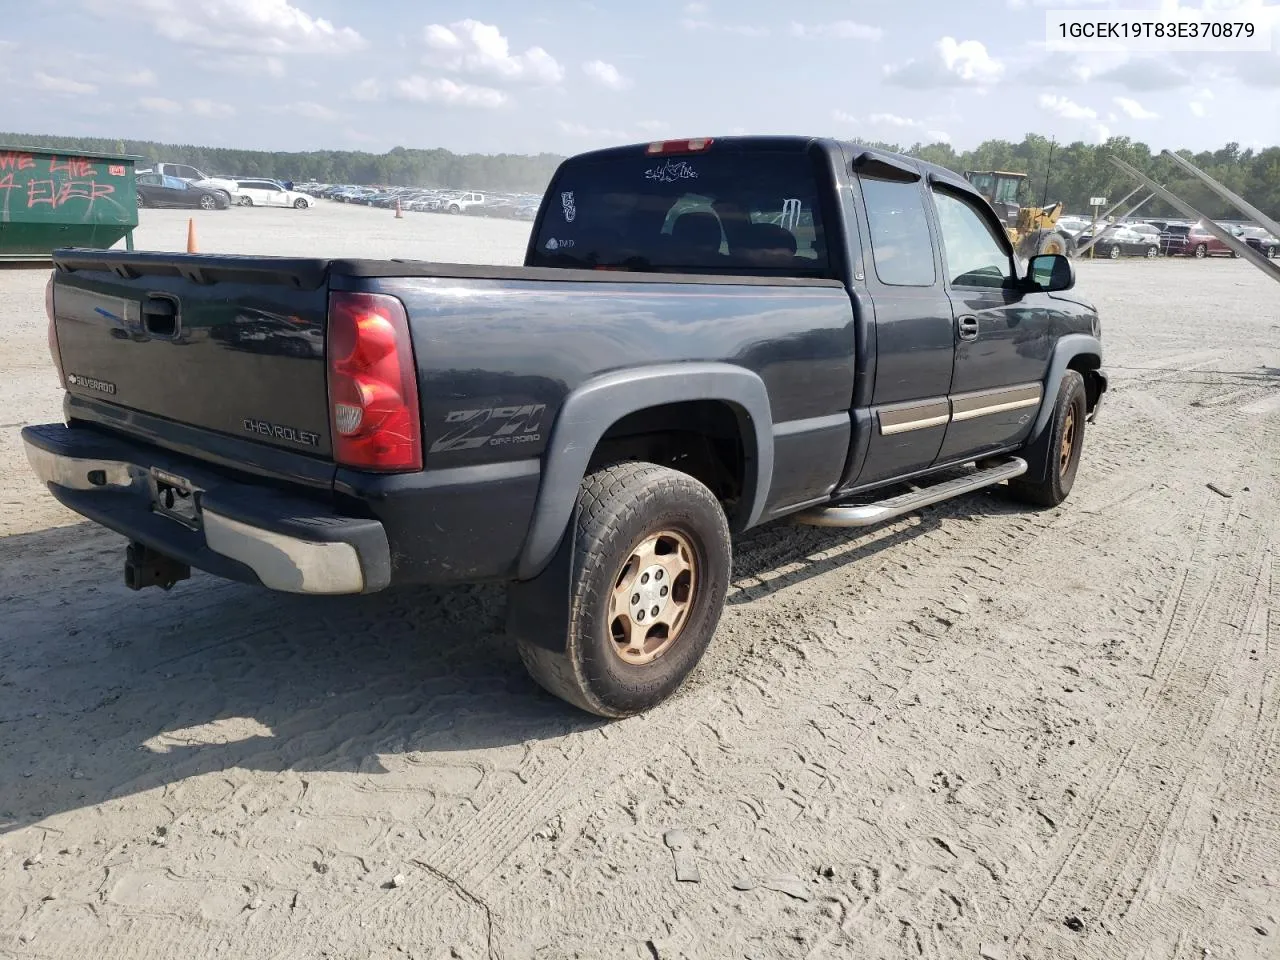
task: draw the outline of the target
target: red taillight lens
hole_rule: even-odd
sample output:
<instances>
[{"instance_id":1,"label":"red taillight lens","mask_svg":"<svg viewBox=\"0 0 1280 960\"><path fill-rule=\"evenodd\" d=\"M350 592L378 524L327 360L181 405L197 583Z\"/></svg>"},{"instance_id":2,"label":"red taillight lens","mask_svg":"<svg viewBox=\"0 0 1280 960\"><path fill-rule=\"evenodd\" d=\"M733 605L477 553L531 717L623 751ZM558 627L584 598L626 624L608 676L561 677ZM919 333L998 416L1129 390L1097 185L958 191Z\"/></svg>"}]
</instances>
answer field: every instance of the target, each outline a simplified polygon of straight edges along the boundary
<instances>
[{"instance_id":1,"label":"red taillight lens","mask_svg":"<svg viewBox=\"0 0 1280 960\"><path fill-rule=\"evenodd\" d=\"M335 460L345 466L390 472L421 470L423 463L417 380L406 311L398 299L389 295L335 291L330 298L327 344L330 415Z\"/></svg>"},{"instance_id":2,"label":"red taillight lens","mask_svg":"<svg viewBox=\"0 0 1280 960\"><path fill-rule=\"evenodd\" d=\"M660 155L681 154L701 152L707 150L713 142L713 138L698 138L694 139L675 140L655 142L648 145L646 152L652 155Z\"/></svg>"},{"instance_id":3,"label":"red taillight lens","mask_svg":"<svg viewBox=\"0 0 1280 960\"><path fill-rule=\"evenodd\" d=\"M51 273L46 285L45 294L45 307L48 320L47 327L47 342L51 358L57 371L60 383L65 382L64 376L60 360L60 354L56 330L54 304L54 275Z\"/></svg>"}]
</instances>

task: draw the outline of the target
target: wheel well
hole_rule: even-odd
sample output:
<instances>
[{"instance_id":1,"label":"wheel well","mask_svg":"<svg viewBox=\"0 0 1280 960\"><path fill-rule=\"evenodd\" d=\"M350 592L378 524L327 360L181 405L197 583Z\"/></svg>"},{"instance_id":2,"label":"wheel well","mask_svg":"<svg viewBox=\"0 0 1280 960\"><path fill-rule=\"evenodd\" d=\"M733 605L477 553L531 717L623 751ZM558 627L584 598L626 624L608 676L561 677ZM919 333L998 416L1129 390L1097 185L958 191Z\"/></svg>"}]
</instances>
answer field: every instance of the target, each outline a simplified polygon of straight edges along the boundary
<instances>
[{"instance_id":1,"label":"wheel well","mask_svg":"<svg viewBox=\"0 0 1280 960\"><path fill-rule=\"evenodd\" d=\"M712 400L699 400L674 403L643 409L624 416L608 429L595 448L588 466L588 472L621 460L639 460L661 464L693 476L709 488L732 518L740 505L744 489L746 457L741 413L729 403Z\"/></svg>"},{"instance_id":2,"label":"wheel well","mask_svg":"<svg viewBox=\"0 0 1280 960\"><path fill-rule=\"evenodd\" d=\"M1101 392L1099 379L1095 374L1102 364L1099 357L1093 354L1077 354L1068 361L1068 369L1074 370L1080 373L1084 381L1086 396L1086 409L1091 412L1096 405Z\"/></svg>"}]
</instances>

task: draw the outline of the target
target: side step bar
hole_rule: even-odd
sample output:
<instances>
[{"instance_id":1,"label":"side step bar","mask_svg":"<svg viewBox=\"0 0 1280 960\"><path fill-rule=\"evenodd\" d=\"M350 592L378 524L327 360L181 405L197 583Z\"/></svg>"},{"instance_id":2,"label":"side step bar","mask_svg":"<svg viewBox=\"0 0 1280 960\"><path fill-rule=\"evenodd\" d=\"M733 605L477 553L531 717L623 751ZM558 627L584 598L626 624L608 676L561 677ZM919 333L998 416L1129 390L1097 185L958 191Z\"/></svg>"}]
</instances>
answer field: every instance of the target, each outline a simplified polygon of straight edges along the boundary
<instances>
[{"instance_id":1,"label":"side step bar","mask_svg":"<svg viewBox=\"0 0 1280 960\"><path fill-rule=\"evenodd\" d=\"M1011 458L1006 461L970 474L874 503L861 505L836 505L803 512L797 515L796 522L814 526L847 528L872 526L942 501L972 492L1025 474L1029 466L1022 458Z\"/></svg>"}]
</instances>

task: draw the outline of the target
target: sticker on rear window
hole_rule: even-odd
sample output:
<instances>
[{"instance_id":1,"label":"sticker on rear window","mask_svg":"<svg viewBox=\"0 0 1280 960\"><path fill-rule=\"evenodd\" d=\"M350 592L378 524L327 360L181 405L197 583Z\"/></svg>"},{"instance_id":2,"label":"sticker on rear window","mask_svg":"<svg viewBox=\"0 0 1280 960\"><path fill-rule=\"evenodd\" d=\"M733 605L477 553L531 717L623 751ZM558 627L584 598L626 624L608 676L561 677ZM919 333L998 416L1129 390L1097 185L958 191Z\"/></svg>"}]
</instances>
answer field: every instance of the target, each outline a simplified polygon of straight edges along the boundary
<instances>
[{"instance_id":1,"label":"sticker on rear window","mask_svg":"<svg viewBox=\"0 0 1280 960\"><path fill-rule=\"evenodd\" d=\"M687 161L674 161L668 160L660 166L648 169L645 173L645 178L663 183L670 183L688 179L698 179L698 174Z\"/></svg>"},{"instance_id":2,"label":"sticker on rear window","mask_svg":"<svg viewBox=\"0 0 1280 960\"><path fill-rule=\"evenodd\" d=\"M575 196L573 191L565 191L560 195L565 223L572 223L576 216Z\"/></svg>"}]
</instances>

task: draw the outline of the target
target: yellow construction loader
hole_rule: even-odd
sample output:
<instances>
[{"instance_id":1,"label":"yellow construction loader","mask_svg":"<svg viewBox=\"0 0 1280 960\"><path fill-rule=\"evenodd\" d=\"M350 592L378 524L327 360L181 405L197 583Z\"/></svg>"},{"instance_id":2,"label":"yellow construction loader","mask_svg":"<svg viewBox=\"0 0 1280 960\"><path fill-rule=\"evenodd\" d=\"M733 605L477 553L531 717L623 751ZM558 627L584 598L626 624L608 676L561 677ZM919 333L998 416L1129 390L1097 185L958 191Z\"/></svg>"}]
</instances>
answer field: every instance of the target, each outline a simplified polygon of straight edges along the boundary
<instances>
[{"instance_id":1,"label":"yellow construction loader","mask_svg":"<svg viewBox=\"0 0 1280 960\"><path fill-rule=\"evenodd\" d=\"M1075 256L1075 244L1072 236L1056 226L1063 211L1063 205L1060 201L1044 207L1021 206L1019 201L1028 178L1026 174L1006 171L966 171L965 176L978 192L986 198L1002 221L1017 253L1025 259L1040 254L1057 254Z\"/></svg>"}]
</instances>

